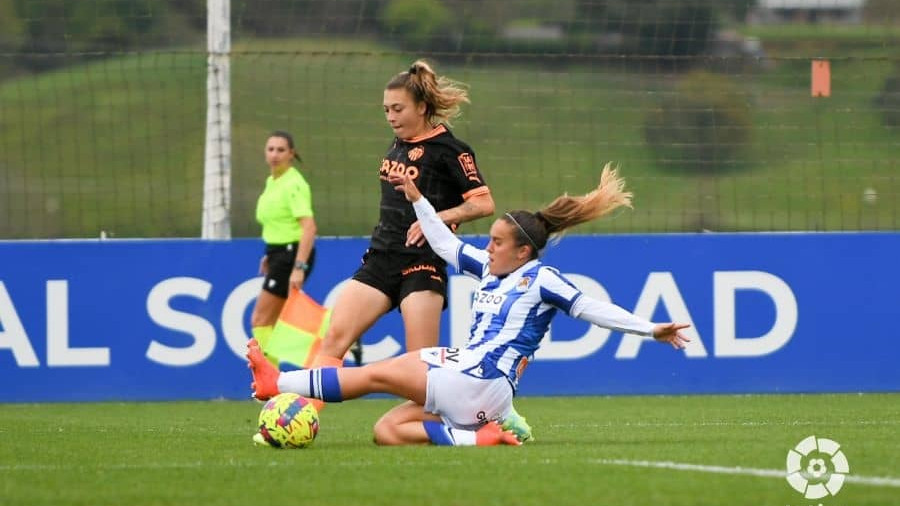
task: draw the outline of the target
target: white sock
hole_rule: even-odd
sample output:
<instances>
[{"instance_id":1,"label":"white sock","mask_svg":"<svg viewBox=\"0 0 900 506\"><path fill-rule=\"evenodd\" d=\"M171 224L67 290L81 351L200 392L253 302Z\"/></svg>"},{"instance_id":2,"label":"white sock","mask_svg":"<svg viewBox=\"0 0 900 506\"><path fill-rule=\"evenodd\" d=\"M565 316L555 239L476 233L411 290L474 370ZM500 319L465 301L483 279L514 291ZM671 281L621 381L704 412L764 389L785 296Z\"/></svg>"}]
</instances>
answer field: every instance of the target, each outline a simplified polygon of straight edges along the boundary
<instances>
[{"instance_id":1,"label":"white sock","mask_svg":"<svg viewBox=\"0 0 900 506\"><path fill-rule=\"evenodd\" d=\"M454 446L476 446L476 432L471 430L455 429L451 428L449 430L452 435L454 442Z\"/></svg>"},{"instance_id":2,"label":"white sock","mask_svg":"<svg viewBox=\"0 0 900 506\"><path fill-rule=\"evenodd\" d=\"M311 370L294 370L292 371L284 371L280 373L277 382L278 390L281 392L295 393L308 398L312 395L310 391L310 376Z\"/></svg>"}]
</instances>

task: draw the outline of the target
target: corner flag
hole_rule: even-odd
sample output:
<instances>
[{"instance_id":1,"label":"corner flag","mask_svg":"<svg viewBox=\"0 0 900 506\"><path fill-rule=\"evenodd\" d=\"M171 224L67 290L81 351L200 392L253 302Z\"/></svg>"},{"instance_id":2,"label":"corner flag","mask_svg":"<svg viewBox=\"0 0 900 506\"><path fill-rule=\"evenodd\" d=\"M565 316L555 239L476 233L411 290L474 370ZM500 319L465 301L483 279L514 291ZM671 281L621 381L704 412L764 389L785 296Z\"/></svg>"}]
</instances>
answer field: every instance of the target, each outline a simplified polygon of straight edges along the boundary
<instances>
[{"instance_id":1,"label":"corner flag","mask_svg":"<svg viewBox=\"0 0 900 506\"><path fill-rule=\"evenodd\" d=\"M331 310L323 307L305 293L291 289L287 300L274 327L264 351L267 356L277 358L280 368L285 369L309 368L317 354L323 340L330 321Z\"/></svg>"}]
</instances>

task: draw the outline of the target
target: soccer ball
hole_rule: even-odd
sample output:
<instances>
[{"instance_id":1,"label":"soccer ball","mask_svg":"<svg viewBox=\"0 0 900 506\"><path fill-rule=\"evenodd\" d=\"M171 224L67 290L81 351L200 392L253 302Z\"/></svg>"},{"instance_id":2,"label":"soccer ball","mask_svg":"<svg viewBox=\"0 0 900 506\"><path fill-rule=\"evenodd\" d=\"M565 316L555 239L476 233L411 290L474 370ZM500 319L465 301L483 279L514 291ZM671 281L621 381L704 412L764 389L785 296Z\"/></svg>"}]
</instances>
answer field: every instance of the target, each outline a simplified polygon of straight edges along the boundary
<instances>
[{"instance_id":1,"label":"soccer ball","mask_svg":"<svg viewBox=\"0 0 900 506\"><path fill-rule=\"evenodd\" d=\"M259 415L259 433L270 446L277 448L305 448L311 445L315 439L319 428L318 414L316 408L306 399L294 393L282 393L268 400L263 407Z\"/></svg>"}]
</instances>

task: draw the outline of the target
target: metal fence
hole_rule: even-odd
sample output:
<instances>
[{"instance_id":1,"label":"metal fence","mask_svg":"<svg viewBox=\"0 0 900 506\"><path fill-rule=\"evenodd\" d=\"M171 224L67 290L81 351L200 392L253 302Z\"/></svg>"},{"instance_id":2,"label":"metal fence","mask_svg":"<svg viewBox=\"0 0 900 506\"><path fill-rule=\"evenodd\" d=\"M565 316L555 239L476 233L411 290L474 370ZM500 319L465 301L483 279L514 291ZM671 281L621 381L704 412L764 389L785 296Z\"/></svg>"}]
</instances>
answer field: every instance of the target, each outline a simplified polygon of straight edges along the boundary
<instances>
[{"instance_id":1,"label":"metal fence","mask_svg":"<svg viewBox=\"0 0 900 506\"><path fill-rule=\"evenodd\" d=\"M896 2L646 0L642 1L440 0L264 0L232 3L230 215L233 236L255 236L254 206L268 171L262 154L267 133L276 129L292 131L305 164L300 167L312 185L317 224L323 235L365 235L375 223L378 203L378 168L392 137L382 115L382 86L417 58L428 58L439 73L468 84L472 102L453 125L454 134L471 144L500 209L535 208L562 192L579 193L592 189L606 160L617 162L635 196L635 209L579 229L583 232L655 232L797 230L897 230L900 226L900 39ZM9 2L0 41L0 238L199 236L202 211L207 62L204 2L44 1ZM466 225L465 232L486 232L489 219Z\"/></svg>"}]
</instances>

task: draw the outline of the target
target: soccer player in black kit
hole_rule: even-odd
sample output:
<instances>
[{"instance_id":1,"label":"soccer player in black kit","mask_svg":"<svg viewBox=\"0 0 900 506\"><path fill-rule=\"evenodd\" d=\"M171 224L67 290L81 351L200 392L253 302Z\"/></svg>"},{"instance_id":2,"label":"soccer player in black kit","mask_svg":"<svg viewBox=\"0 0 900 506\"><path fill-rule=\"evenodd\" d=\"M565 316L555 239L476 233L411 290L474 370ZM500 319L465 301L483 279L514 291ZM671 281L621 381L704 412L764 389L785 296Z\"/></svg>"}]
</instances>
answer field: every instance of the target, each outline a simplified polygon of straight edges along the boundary
<instances>
[{"instance_id":1,"label":"soccer player in black kit","mask_svg":"<svg viewBox=\"0 0 900 506\"><path fill-rule=\"evenodd\" d=\"M407 173L435 208L443 221L452 226L494 214L494 201L477 165L474 152L466 143L454 137L449 128L449 121L459 115L461 104L470 102L465 86L444 76L438 76L427 62L418 59L409 69L394 76L385 87L383 104L385 116L395 136L379 168L381 191L380 216L361 266L342 290L333 309L330 325L313 367L342 367L344 354L380 317L395 308L400 309L404 324L407 352L438 345L441 313L446 306L447 276L445 262L433 252L426 242L413 209L403 193L387 181L391 173ZM532 436L524 419L516 414L506 423L524 440ZM410 403L405 409L422 410L421 406ZM396 416L403 416L404 409L390 411Z\"/></svg>"}]
</instances>

